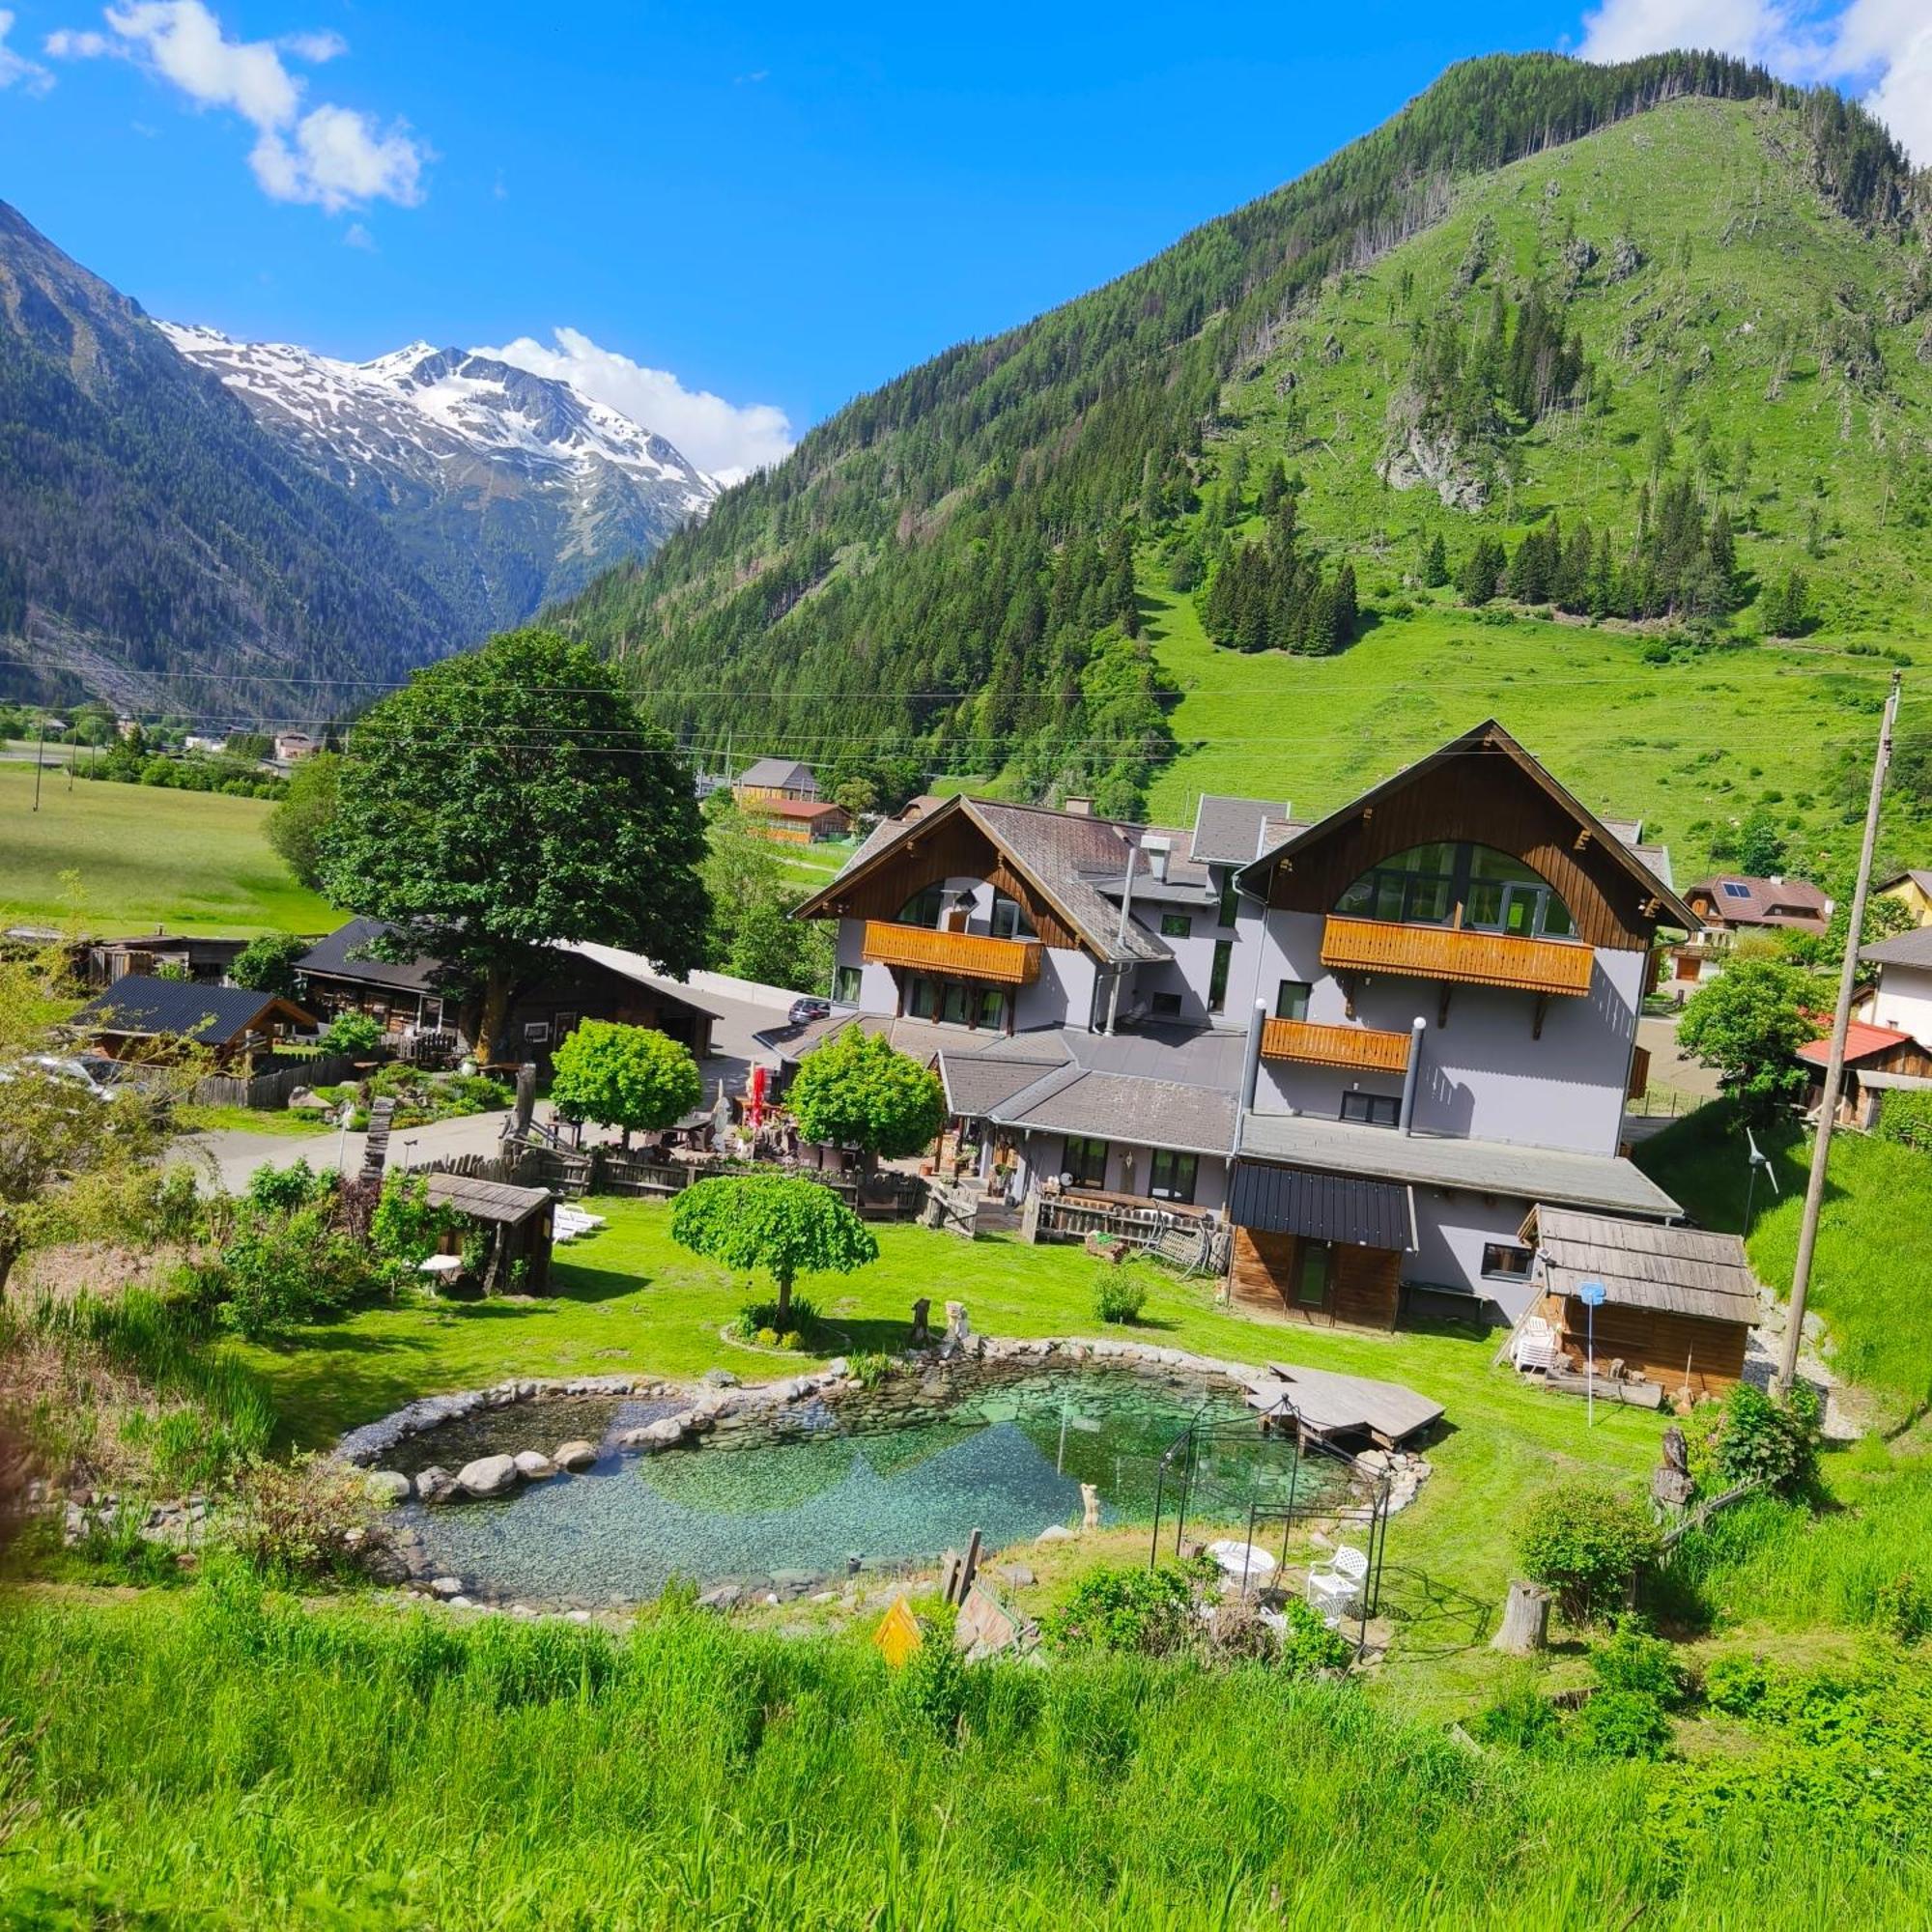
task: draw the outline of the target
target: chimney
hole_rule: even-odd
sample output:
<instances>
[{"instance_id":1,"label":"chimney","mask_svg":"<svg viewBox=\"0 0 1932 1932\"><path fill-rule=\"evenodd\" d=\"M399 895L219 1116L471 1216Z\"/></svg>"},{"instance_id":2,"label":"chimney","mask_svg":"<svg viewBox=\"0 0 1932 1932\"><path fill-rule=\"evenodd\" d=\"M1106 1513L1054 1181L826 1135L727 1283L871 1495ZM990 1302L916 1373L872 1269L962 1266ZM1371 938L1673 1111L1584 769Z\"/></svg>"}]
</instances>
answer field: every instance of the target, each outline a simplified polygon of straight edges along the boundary
<instances>
[{"instance_id":1,"label":"chimney","mask_svg":"<svg viewBox=\"0 0 1932 1932\"><path fill-rule=\"evenodd\" d=\"M1065 814L1081 817L1091 817L1093 813L1093 798L1089 795L1068 795L1064 799L1062 809Z\"/></svg>"},{"instance_id":2,"label":"chimney","mask_svg":"<svg viewBox=\"0 0 1932 1932\"><path fill-rule=\"evenodd\" d=\"M1142 838L1139 849L1147 858L1151 878L1156 882L1166 882L1172 840L1165 836L1150 835Z\"/></svg>"}]
</instances>

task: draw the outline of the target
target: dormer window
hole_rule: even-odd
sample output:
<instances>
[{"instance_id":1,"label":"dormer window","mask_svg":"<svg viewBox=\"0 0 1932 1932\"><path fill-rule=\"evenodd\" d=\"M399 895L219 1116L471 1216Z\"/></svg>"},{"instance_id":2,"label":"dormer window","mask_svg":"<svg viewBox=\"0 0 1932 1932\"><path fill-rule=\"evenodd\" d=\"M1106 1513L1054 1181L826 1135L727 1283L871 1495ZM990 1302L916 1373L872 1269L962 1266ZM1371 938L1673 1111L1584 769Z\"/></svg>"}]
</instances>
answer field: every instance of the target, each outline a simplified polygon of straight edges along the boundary
<instances>
[{"instance_id":1,"label":"dormer window","mask_svg":"<svg viewBox=\"0 0 1932 1932\"><path fill-rule=\"evenodd\" d=\"M1334 907L1338 915L1397 923L1454 926L1523 937L1574 938L1577 927L1568 908L1545 880L1524 863L1493 848L1465 842L1417 846L1382 862L1352 883Z\"/></svg>"}]
</instances>

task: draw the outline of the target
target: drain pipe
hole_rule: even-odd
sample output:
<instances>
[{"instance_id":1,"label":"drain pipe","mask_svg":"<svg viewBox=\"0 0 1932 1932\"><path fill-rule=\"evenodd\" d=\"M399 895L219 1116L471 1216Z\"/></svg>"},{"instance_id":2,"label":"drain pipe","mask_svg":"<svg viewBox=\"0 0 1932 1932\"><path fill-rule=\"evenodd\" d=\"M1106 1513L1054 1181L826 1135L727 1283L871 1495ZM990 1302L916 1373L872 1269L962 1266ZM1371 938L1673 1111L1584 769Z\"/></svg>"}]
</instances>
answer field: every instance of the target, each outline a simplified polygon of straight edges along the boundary
<instances>
[{"instance_id":1,"label":"drain pipe","mask_svg":"<svg viewBox=\"0 0 1932 1932\"><path fill-rule=\"evenodd\" d=\"M1428 1023L1422 1015L1412 1020L1411 1043L1406 1070L1400 1111L1400 1131L1406 1136L1412 1132L1412 1121L1420 1060Z\"/></svg>"},{"instance_id":2,"label":"drain pipe","mask_svg":"<svg viewBox=\"0 0 1932 1932\"><path fill-rule=\"evenodd\" d=\"M1246 1044L1241 1089L1241 1109L1244 1114L1253 1112L1257 1094L1264 1033L1266 1016L1265 1003L1258 999L1255 1003Z\"/></svg>"}]
</instances>

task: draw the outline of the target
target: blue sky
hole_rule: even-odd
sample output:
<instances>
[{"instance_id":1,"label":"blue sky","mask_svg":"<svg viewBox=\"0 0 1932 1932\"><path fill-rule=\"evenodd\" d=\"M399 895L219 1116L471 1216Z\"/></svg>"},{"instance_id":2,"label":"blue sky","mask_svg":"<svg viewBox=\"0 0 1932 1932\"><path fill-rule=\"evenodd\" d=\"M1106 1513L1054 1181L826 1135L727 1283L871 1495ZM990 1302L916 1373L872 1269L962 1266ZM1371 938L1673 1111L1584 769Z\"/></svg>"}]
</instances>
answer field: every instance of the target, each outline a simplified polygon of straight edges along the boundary
<instances>
[{"instance_id":1,"label":"blue sky","mask_svg":"<svg viewBox=\"0 0 1932 1932\"><path fill-rule=\"evenodd\" d=\"M0 11L0 191L66 250L161 315L360 359L418 337L469 346L519 344L518 358L575 377L720 469L763 460L851 395L963 337L993 331L1128 269L1191 226L1290 178L1391 112L1455 59L1485 51L1553 45L1614 56L1656 44L1720 43L1872 95L1898 126L1932 95L1932 8L1923 0L1602 0L1598 9L1527 0L1215 8L986 5L948 9L578 5L565 13L475 0L461 9L416 0L13 0ZM1898 128L1932 159L1932 128Z\"/></svg>"}]
</instances>

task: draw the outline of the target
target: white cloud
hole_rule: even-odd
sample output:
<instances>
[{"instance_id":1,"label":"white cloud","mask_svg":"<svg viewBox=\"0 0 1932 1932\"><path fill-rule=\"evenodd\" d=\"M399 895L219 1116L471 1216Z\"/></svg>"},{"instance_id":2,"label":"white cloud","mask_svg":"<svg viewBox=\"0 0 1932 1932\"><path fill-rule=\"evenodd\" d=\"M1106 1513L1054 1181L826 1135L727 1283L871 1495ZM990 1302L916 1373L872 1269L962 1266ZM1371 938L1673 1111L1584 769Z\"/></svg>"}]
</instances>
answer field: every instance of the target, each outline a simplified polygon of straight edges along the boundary
<instances>
[{"instance_id":1,"label":"white cloud","mask_svg":"<svg viewBox=\"0 0 1932 1932\"><path fill-rule=\"evenodd\" d=\"M1932 161L1932 16L1923 0L1850 0L1843 4L1817 4L1817 0L1606 0L1584 17L1583 59L1607 62L1673 48L1709 48L1760 62L1784 77L1804 83L1828 82L1856 91L1921 165Z\"/></svg>"},{"instance_id":2,"label":"white cloud","mask_svg":"<svg viewBox=\"0 0 1932 1932\"><path fill-rule=\"evenodd\" d=\"M540 375L562 380L669 440L691 462L727 484L781 461L793 445L792 428L783 411L766 403L736 406L708 391L689 391L672 373L644 366L618 353L602 348L576 328L554 328L553 347L526 335L504 346L478 351Z\"/></svg>"},{"instance_id":3,"label":"white cloud","mask_svg":"<svg viewBox=\"0 0 1932 1932\"><path fill-rule=\"evenodd\" d=\"M361 221L352 221L343 233L342 240L345 245L368 252L378 252L376 242L367 227Z\"/></svg>"},{"instance_id":4,"label":"white cloud","mask_svg":"<svg viewBox=\"0 0 1932 1932\"><path fill-rule=\"evenodd\" d=\"M32 94L43 94L53 85L53 76L45 67L11 49L6 43L15 24L15 14L10 10L0 8L0 92L17 86Z\"/></svg>"},{"instance_id":5,"label":"white cloud","mask_svg":"<svg viewBox=\"0 0 1932 1932\"><path fill-rule=\"evenodd\" d=\"M326 31L295 33L272 42L230 41L204 0L133 0L105 10L107 32L63 30L47 37L46 51L63 59L127 58L138 60L199 107L227 109L241 116L257 133L248 161L259 185L273 199L316 205L332 213L381 198L409 207L422 200L421 175L430 152L399 122L384 129L358 110L326 102L304 108L305 77L290 72L283 55L313 64L333 60L348 50L340 35Z\"/></svg>"}]
</instances>

